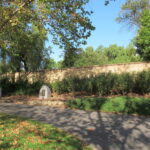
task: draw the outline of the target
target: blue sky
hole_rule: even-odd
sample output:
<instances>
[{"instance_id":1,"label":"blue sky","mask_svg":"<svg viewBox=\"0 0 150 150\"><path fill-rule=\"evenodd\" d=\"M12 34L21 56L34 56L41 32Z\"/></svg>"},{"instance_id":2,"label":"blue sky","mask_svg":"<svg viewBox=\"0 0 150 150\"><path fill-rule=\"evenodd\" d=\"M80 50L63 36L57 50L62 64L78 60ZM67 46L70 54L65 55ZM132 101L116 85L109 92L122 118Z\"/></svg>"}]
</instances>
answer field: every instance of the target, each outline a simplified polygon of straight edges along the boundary
<instances>
[{"instance_id":1,"label":"blue sky","mask_svg":"<svg viewBox=\"0 0 150 150\"><path fill-rule=\"evenodd\" d=\"M120 46L127 46L133 38L134 36L135 38L136 31L134 30L130 30L122 24L118 24L115 20L116 16L117 17L121 7L125 0L117 0L116 2L112 2L107 6L104 5L104 0L90 0L89 4L87 5L87 9L90 10L92 10L94 12L90 18L93 24L96 28L95 31L93 31L91 36L89 37L87 41L87 45L81 47L84 48L88 46L91 46L95 48L96 48L100 45L102 45L106 47L110 45L111 44L116 44ZM53 50L53 54L50 56L53 58L57 61L63 59L63 50L54 45L50 45L53 47L52 52ZM47 42L46 45L47 46L52 42Z\"/></svg>"}]
</instances>

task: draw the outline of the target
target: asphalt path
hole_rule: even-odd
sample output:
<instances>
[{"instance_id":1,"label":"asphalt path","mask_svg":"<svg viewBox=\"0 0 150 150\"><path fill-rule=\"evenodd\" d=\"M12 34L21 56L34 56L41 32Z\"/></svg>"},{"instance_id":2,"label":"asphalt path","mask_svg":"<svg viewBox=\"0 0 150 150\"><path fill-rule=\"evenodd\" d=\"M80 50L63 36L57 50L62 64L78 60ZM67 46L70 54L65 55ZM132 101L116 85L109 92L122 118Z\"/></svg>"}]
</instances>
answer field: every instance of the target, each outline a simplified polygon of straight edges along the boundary
<instances>
[{"instance_id":1,"label":"asphalt path","mask_svg":"<svg viewBox=\"0 0 150 150\"><path fill-rule=\"evenodd\" d=\"M98 112L94 111L90 111L76 110L61 108L54 108L46 106L32 106L19 104L5 103L0 103L0 112L5 113L11 114L23 117L32 119L51 124L57 127L61 128L66 131L76 135L94 148L92 149L101 150L150 150L150 117L139 116L125 115L109 113Z\"/></svg>"}]
</instances>

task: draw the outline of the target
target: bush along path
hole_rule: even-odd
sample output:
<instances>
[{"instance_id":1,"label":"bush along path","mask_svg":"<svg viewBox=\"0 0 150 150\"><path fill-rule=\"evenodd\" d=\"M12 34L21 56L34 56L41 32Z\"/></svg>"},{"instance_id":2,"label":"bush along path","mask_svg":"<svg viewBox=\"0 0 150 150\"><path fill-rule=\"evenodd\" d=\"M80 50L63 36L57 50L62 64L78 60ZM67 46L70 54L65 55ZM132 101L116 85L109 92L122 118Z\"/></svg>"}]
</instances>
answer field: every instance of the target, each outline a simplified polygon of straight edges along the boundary
<instances>
[{"instance_id":1,"label":"bush along path","mask_svg":"<svg viewBox=\"0 0 150 150\"><path fill-rule=\"evenodd\" d=\"M19 116L30 118L46 123L52 124L53 125L78 136L87 143L95 149L98 150L128 150L132 149L141 150L149 150L150 144L150 118L142 116L120 115L113 114L109 113L104 113L97 111L90 111L76 110L57 108L53 108L46 106L33 106L23 105L8 103L0 103L0 112L12 114ZM72 146L78 144L70 138L69 144ZM55 135L52 130L52 135L48 138L57 139ZM77 146L76 150L85 149L81 145L79 149ZM65 134L64 137L60 136L60 140L65 140ZM1 120L5 120L2 117ZM60 134L57 132L58 136ZM72 145L71 141L73 142ZM42 128L39 129L42 130Z\"/></svg>"},{"instance_id":2,"label":"bush along path","mask_svg":"<svg viewBox=\"0 0 150 150\"><path fill-rule=\"evenodd\" d=\"M146 71L145 71L137 73L123 73L119 74L111 73L101 73L100 75L96 76L92 76L88 78L80 78L74 77L70 78L50 84L51 88L53 92L61 93L74 92L85 92L89 94L97 94L100 96L114 95L118 94L125 95L129 93L136 93L142 95L148 93L150 93L150 70Z\"/></svg>"},{"instance_id":3,"label":"bush along path","mask_svg":"<svg viewBox=\"0 0 150 150\"><path fill-rule=\"evenodd\" d=\"M100 98L79 98L67 101L67 105L71 108L86 110L98 110L106 112L113 112L129 114L134 114L150 116L150 98L136 97L131 97L123 96L125 97L120 97L104 98L106 97Z\"/></svg>"}]
</instances>

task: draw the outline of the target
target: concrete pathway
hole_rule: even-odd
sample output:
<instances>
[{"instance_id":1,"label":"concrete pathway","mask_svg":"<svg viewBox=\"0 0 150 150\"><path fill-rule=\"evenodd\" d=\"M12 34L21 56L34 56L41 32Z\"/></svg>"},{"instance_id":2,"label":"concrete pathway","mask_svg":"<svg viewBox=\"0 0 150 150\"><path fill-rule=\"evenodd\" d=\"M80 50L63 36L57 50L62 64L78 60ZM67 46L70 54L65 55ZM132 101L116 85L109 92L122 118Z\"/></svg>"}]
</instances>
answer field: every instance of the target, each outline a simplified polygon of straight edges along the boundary
<instances>
[{"instance_id":1,"label":"concrete pathway","mask_svg":"<svg viewBox=\"0 0 150 150\"><path fill-rule=\"evenodd\" d=\"M0 112L11 114L13 114L24 117L30 118L51 124L55 126L59 127L76 135L77 135L97 150L150 150L150 118L142 117L137 117L126 115L118 115L106 113L96 112L90 112L79 110L75 110L59 108L52 108L45 106L33 106L23 105L8 103L0 103Z\"/></svg>"}]
</instances>

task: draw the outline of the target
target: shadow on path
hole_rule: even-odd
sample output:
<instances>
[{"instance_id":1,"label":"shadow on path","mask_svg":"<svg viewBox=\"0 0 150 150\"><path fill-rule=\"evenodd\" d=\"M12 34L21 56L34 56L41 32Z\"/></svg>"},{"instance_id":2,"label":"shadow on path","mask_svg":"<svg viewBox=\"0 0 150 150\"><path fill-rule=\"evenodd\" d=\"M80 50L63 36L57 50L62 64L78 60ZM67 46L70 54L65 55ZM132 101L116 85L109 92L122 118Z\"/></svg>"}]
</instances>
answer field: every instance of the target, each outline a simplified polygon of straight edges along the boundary
<instances>
[{"instance_id":1,"label":"shadow on path","mask_svg":"<svg viewBox=\"0 0 150 150\"><path fill-rule=\"evenodd\" d=\"M69 132L79 136L81 138L96 149L101 150L138 150L149 150L150 146L150 118L142 117L138 117L127 115L121 115L111 114L99 112L91 112L79 110L75 110L58 108L53 108L46 106L32 106L15 104L7 103L0 103L0 112L17 115L18 116L25 117L51 124L55 126L59 127Z\"/></svg>"}]
</instances>

